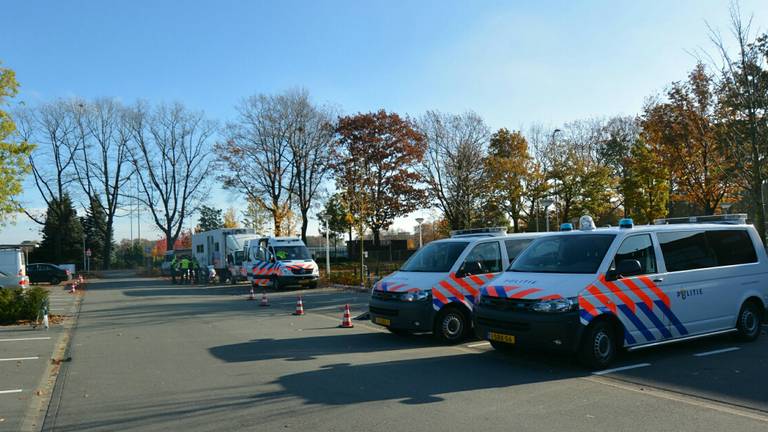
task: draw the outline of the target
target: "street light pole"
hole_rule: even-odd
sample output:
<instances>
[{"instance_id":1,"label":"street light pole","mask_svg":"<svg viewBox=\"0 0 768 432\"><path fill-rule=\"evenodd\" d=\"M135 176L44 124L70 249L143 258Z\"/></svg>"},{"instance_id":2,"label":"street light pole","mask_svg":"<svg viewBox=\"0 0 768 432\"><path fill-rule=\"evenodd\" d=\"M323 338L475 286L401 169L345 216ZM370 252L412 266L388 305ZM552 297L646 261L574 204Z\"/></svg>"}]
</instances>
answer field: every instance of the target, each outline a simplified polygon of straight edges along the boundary
<instances>
[{"instance_id":1,"label":"street light pole","mask_svg":"<svg viewBox=\"0 0 768 432\"><path fill-rule=\"evenodd\" d=\"M423 244L422 241L422 223L424 222L424 218L423 218L420 217L415 219L418 224L419 232L419 249L421 249Z\"/></svg>"},{"instance_id":2,"label":"street light pole","mask_svg":"<svg viewBox=\"0 0 768 432\"><path fill-rule=\"evenodd\" d=\"M326 232L326 270L328 281L329 284L330 282L330 277L331 273L330 264L329 239L329 226L328 217L326 214L326 217L324 221L325 222Z\"/></svg>"},{"instance_id":3,"label":"street light pole","mask_svg":"<svg viewBox=\"0 0 768 432\"><path fill-rule=\"evenodd\" d=\"M551 199L544 199L540 202L544 207L545 213L546 231L549 232L550 230L549 226L548 207L552 205L554 201Z\"/></svg>"}]
</instances>

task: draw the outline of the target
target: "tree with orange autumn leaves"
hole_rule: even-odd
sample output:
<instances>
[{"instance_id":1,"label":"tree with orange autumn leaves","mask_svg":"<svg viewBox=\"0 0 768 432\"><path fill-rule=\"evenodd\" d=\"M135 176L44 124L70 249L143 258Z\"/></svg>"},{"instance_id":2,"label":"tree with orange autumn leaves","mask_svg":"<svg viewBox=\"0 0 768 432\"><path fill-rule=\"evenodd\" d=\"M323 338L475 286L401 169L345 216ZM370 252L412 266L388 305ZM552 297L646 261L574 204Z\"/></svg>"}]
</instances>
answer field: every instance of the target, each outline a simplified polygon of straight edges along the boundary
<instances>
[{"instance_id":1,"label":"tree with orange autumn leaves","mask_svg":"<svg viewBox=\"0 0 768 432\"><path fill-rule=\"evenodd\" d=\"M421 178L416 169L417 164L423 159L426 148L424 137L414 127L411 121L396 114L381 110L374 113L359 114L340 118L336 128L336 142L333 168L336 174L336 185L361 236L366 226L372 231L375 246L380 246L380 232L390 227L395 218L406 215L425 205L426 193L420 186Z\"/></svg>"}]
</instances>

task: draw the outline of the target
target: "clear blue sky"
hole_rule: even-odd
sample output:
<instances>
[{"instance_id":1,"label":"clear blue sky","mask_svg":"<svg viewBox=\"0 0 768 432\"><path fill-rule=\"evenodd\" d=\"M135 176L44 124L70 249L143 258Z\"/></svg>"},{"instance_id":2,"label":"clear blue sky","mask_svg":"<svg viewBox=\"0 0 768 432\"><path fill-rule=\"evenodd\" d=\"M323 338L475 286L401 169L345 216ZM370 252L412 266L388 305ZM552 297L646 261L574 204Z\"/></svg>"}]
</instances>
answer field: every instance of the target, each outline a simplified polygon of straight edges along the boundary
<instances>
[{"instance_id":1,"label":"clear blue sky","mask_svg":"<svg viewBox=\"0 0 768 432\"><path fill-rule=\"evenodd\" d=\"M690 53L702 49L712 51L705 22L728 32L728 2L707 0L669 1L323 1L11 1L3 2L0 23L0 62L15 70L22 86L19 99L30 103L68 96L92 97L113 96L130 103L139 98L155 101L181 101L219 120L231 119L237 100L254 93L275 92L298 86L306 87L317 101L335 104L347 113L380 109L418 115L429 108L456 113L470 109L482 115L491 127L519 128L537 122L552 125L588 117L638 113L645 98L661 91L672 81L683 79L696 60ZM37 237L37 228L19 216L17 225L6 227L0 235L0 243ZM741 10L755 15L755 26L763 30L768 26L768 0L743 0ZM213 203L225 207L240 200L228 193ZM33 188L23 198L31 207L41 206ZM117 237L128 237L128 222L118 225ZM142 234L146 238L150 221L143 219ZM411 224L401 220L400 226L410 228Z\"/></svg>"}]
</instances>

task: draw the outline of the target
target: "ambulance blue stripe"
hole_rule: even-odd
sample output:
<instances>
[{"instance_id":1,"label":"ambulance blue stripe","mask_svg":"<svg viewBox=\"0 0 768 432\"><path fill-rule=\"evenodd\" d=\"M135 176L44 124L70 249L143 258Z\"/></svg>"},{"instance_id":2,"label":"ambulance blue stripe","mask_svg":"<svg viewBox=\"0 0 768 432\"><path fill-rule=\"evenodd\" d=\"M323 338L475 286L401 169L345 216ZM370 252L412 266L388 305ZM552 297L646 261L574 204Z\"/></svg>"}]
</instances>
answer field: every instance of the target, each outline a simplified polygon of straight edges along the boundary
<instances>
[{"instance_id":1,"label":"ambulance blue stripe","mask_svg":"<svg viewBox=\"0 0 768 432\"><path fill-rule=\"evenodd\" d=\"M683 324L679 320L673 312L667 307L665 303L660 300L657 300L654 302L657 306L664 314L670 321L677 330L681 335L686 335L689 333Z\"/></svg>"},{"instance_id":2,"label":"ambulance blue stripe","mask_svg":"<svg viewBox=\"0 0 768 432\"><path fill-rule=\"evenodd\" d=\"M663 324L661 320L649 309L645 303L637 303L638 308L640 308L644 313L653 323L659 331L664 338L671 338L672 335L667 326Z\"/></svg>"},{"instance_id":3,"label":"ambulance blue stripe","mask_svg":"<svg viewBox=\"0 0 768 432\"><path fill-rule=\"evenodd\" d=\"M657 339L654 336L648 329L645 325L629 308L629 307L623 304L619 304L618 307L623 313L641 333L647 341L653 341ZM630 343L635 343L634 341Z\"/></svg>"}]
</instances>

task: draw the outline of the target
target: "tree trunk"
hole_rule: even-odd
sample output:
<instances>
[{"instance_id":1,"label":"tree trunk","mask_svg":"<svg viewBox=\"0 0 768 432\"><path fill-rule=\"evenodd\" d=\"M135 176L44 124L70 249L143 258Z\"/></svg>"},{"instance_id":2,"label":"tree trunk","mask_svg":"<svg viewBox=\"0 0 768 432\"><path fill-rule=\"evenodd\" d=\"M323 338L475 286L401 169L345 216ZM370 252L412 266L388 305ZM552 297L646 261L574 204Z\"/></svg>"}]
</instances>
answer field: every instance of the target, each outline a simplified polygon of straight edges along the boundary
<instances>
[{"instance_id":1,"label":"tree trunk","mask_svg":"<svg viewBox=\"0 0 768 432\"><path fill-rule=\"evenodd\" d=\"M307 241L308 218L307 215L305 211L302 215L301 236L302 240L306 245Z\"/></svg>"},{"instance_id":2,"label":"tree trunk","mask_svg":"<svg viewBox=\"0 0 768 432\"><path fill-rule=\"evenodd\" d=\"M519 233L519 214L515 214L513 216L512 214L514 234L515 233Z\"/></svg>"},{"instance_id":3,"label":"tree trunk","mask_svg":"<svg viewBox=\"0 0 768 432\"><path fill-rule=\"evenodd\" d=\"M171 237L170 231L165 231L164 233L166 236L166 250L169 251L174 250L174 246L176 239Z\"/></svg>"},{"instance_id":4,"label":"tree trunk","mask_svg":"<svg viewBox=\"0 0 768 432\"><path fill-rule=\"evenodd\" d=\"M380 229L376 229L372 228L371 229L373 236L374 244L374 248L378 250L380 247Z\"/></svg>"},{"instance_id":5,"label":"tree trunk","mask_svg":"<svg viewBox=\"0 0 768 432\"><path fill-rule=\"evenodd\" d=\"M104 244L102 254L102 268L105 270L109 270L111 262L112 242L112 233L109 229L104 238Z\"/></svg>"}]
</instances>

